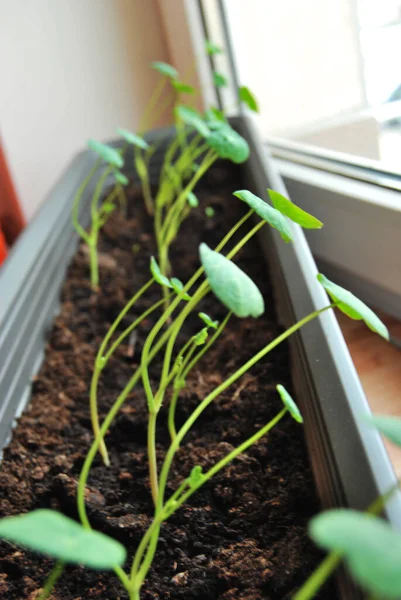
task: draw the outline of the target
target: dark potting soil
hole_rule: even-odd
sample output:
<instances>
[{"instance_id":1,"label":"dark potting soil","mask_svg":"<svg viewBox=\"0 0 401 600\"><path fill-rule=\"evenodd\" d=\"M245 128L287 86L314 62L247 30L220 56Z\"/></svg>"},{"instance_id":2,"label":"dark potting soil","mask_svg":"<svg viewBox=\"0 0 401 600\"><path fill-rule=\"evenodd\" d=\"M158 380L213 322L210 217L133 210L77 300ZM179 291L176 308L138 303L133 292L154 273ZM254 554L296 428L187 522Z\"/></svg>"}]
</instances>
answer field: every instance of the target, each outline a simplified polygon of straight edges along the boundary
<instances>
[{"instance_id":1,"label":"dark potting soil","mask_svg":"<svg viewBox=\"0 0 401 600\"><path fill-rule=\"evenodd\" d=\"M159 599L196 600L232 600L289 599L318 563L321 556L307 536L307 523L319 509L301 427L287 415L269 435L261 440L194 495L189 503L163 525L155 562L141 593L142 600ZM101 234L100 249L101 292L96 296L90 291L88 256L82 245L71 263L62 294L62 306L48 340L45 361L33 384L33 398L14 431L13 440L5 451L0 476L2 517L42 507L52 507L76 519L75 495L77 478L92 437L88 405L89 386L95 354L107 328L133 293L149 278L149 256L155 253L151 221L144 213L139 193L132 189L129 195L128 219L115 213ZM108 469L97 458L90 477L87 495L88 514L93 527L121 541L131 558L152 516L146 453L147 404L141 386L134 389L106 437L112 464ZM291 391L288 348L283 344L223 393L207 410L187 436L175 460L169 486L170 494L197 463L206 470L275 416L282 407L274 386L281 382ZM178 403L177 421L180 425L204 396L282 331L276 320L271 283L257 243L254 239L238 256L237 262L257 283L265 296L266 312L262 319L231 319L224 334L193 371ZM199 265L197 247L202 240L213 248L243 212L242 204L230 194L242 186L238 171L230 165L218 165L207 176L197 192L201 204L188 218L172 251L174 274L185 282ZM0 598L34 600L53 562L2 541L0 545ZM52 600L124 600L126 593L113 573L94 572L69 566L53 592ZM120 347L103 373L99 391L102 418L139 362L144 339L154 320L149 319L140 327L134 349L126 343ZM161 462L169 441L166 424L168 397L157 422L158 457ZM160 289L156 284L123 321L125 326L160 297ZM217 320L225 317L225 308L211 295L204 300L201 309ZM181 343L203 326L195 314L185 325ZM337 597L331 588L326 588L319 597L329 600ZM156 361L151 374L156 385L160 364ZM205 218L204 207L213 206L214 218Z\"/></svg>"}]
</instances>

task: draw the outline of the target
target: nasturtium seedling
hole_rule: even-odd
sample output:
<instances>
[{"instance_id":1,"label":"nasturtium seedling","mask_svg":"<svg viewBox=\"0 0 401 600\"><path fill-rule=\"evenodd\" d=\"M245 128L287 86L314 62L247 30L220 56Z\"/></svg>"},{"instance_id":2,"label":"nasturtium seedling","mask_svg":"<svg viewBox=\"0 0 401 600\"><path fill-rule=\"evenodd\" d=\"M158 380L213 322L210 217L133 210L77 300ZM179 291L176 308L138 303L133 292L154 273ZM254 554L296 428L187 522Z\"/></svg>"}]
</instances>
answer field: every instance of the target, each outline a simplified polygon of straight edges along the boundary
<instances>
[{"instance_id":1,"label":"nasturtium seedling","mask_svg":"<svg viewBox=\"0 0 401 600\"><path fill-rule=\"evenodd\" d=\"M117 182L124 186L128 185L129 181L129 180L124 174L119 171L115 171L114 174L114 176Z\"/></svg>"},{"instance_id":2,"label":"nasturtium seedling","mask_svg":"<svg viewBox=\"0 0 401 600\"><path fill-rule=\"evenodd\" d=\"M189 192L187 196L187 200L189 205L191 208L195 208L199 206L199 202L196 196L193 192Z\"/></svg>"},{"instance_id":3,"label":"nasturtium seedling","mask_svg":"<svg viewBox=\"0 0 401 600\"><path fill-rule=\"evenodd\" d=\"M126 140L125 141L134 146L136 146L146 151L149 147L149 145L142 137L127 130L121 128L116 131L118 132L117 133Z\"/></svg>"},{"instance_id":4,"label":"nasturtium seedling","mask_svg":"<svg viewBox=\"0 0 401 600\"><path fill-rule=\"evenodd\" d=\"M208 337L208 329L205 327L193 337L194 343L197 347L198 346L204 345Z\"/></svg>"},{"instance_id":5,"label":"nasturtium seedling","mask_svg":"<svg viewBox=\"0 0 401 600\"><path fill-rule=\"evenodd\" d=\"M213 329L217 329L219 322L216 320L212 320L210 317L210 316L203 312L201 312L197 314L201 319L208 327Z\"/></svg>"},{"instance_id":6,"label":"nasturtium seedling","mask_svg":"<svg viewBox=\"0 0 401 600\"><path fill-rule=\"evenodd\" d=\"M175 108L175 115L179 118L187 125L194 128L201 135L206 138L210 135L210 130L209 130L200 113L194 109L183 105L180 105Z\"/></svg>"},{"instance_id":7,"label":"nasturtium seedling","mask_svg":"<svg viewBox=\"0 0 401 600\"><path fill-rule=\"evenodd\" d=\"M315 217L313 216L296 205L291 201L279 193L271 189L267 189L267 192L275 209L302 227L308 229L319 229L323 227L323 223Z\"/></svg>"},{"instance_id":8,"label":"nasturtium seedling","mask_svg":"<svg viewBox=\"0 0 401 600\"><path fill-rule=\"evenodd\" d=\"M299 409L295 402L283 385L279 384L276 387L279 394L284 405L296 422L303 423L303 418Z\"/></svg>"},{"instance_id":9,"label":"nasturtium seedling","mask_svg":"<svg viewBox=\"0 0 401 600\"><path fill-rule=\"evenodd\" d=\"M363 420L377 429L382 434L387 437L390 441L397 445L401 447L401 419L396 417L392 417L384 415L370 415L368 416L364 416Z\"/></svg>"},{"instance_id":10,"label":"nasturtium seedling","mask_svg":"<svg viewBox=\"0 0 401 600\"><path fill-rule=\"evenodd\" d=\"M205 214L208 218L212 218L215 214L215 210L210 206L209 206L205 208Z\"/></svg>"},{"instance_id":11,"label":"nasturtium seedling","mask_svg":"<svg viewBox=\"0 0 401 600\"><path fill-rule=\"evenodd\" d=\"M110 165L117 168L121 168L124 163L123 159L119 151L107 145L92 139L88 141L88 147L92 150L97 153L100 158Z\"/></svg>"},{"instance_id":12,"label":"nasturtium seedling","mask_svg":"<svg viewBox=\"0 0 401 600\"><path fill-rule=\"evenodd\" d=\"M212 108L207 109L204 114L205 118L207 124L210 129L218 129L223 126L228 125L228 122L224 114L224 112L214 107L210 107Z\"/></svg>"},{"instance_id":13,"label":"nasturtium seedling","mask_svg":"<svg viewBox=\"0 0 401 600\"><path fill-rule=\"evenodd\" d=\"M389 333L387 328L384 324L371 309L358 298L349 291L332 282L322 274L318 274L317 278L332 300L337 303L337 307L348 316L355 320L363 320L369 329L377 333L385 339L389 341Z\"/></svg>"},{"instance_id":14,"label":"nasturtium seedling","mask_svg":"<svg viewBox=\"0 0 401 600\"><path fill-rule=\"evenodd\" d=\"M235 163L239 164L245 162L249 156L249 147L245 139L227 124L212 131L206 139L206 143L218 154L220 158L228 159Z\"/></svg>"},{"instance_id":15,"label":"nasturtium seedling","mask_svg":"<svg viewBox=\"0 0 401 600\"><path fill-rule=\"evenodd\" d=\"M251 316L256 318L263 314L264 310L264 301L261 292L249 276L245 273L236 265L221 254L212 250L203 242L200 246L200 256L207 278L212 290L222 303L237 316L242 318Z\"/></svg>"},{"instance_id":16,"label":"nasturtium seedling","mask_svg":"<svg viewBox=\"0 0 401 600\"><path fill-rule=\"evenodd\" d=\"M169 279L164 275L163 275L157 262L155 258L152 255L150 262L150 270L156 282L165 287L172 288L172 285Z\"/></svg>"},{"instance_id":17,"label":"nasturtium seedling","mask_svg":"<svg viewBox=\"0 0 401 600\"><path fill-rule=\"evenodd\" d=\"M194 87L190 85L177 80L172 80L172 85L174 88L178 93L193 94L195 93L195 89Z\"/></svg>"},{"instance_id":18,"label":"nasturtium seedling","mask_svg":"<svg viewBox=\"0 0 401 600\"><path fill-rule=\"evenodd\" d=\"M177 278L171 278L170 282L172 287L177 294L177 295L181 294L184 288L184 286L182 282ZM191 297L189 294L185 292L182 297L183 300L190 301Z\"/></svg>"},{"instance_id":19,"label":"nasturtium seedling","mask_svg":"<svg viewBox=\"0 0 401 600\"><path fill-rule=\"evenodd\" d=\"M246 86L241 86L238 91L240 101L245 104L246 104L248 108L254 112L259 112L259 108L258 103L255 96L250 89Z\"/></svg>"},{"instance_id":20,"label":"nasturtium seedling","mask_svg":"<svg viewBox=\"0 0 401 600\"><path fill-rule=\"evenodd\" d=\"M209 56L213 56L214 55L223 53L223 49L215 44L209 40L206 40L205 45L206 51Z\"/></svg>"},{"instance_id":21,"label":"nasturtium seedling","mask_svg":"<svg viewBox=\"0 0 401 600\"><path fill-rule=\"evenodd\" d=\"M314 518L310 523L309 528L312 539L321 547L327 550L339 552L344 558L350 570L359 583L370 591L384 599L399 599L401 595L401 534L383 520L366 513L361 513L353 510L339 509L325 512Z\"/></svg>"},{"instance_id":22,"label":"nasturtium seedling","mask_svg":"<svg viewBox=\"0 0 401 600\"><path fill-rule=\"evenodd\" d=\"M178 78L178 71L171 65L170 64L158 61L156 61L151 63L151 67L155 70L160 74L174 80Z\"/></svg>"},{"instance_id":23,"label":"nasturtium seedling","mask_svg":"<svg viewBox=\"0 0 401 600\"><path fill-rule=\"evenodd\" d=\"M202 471L202 467L199 465L197 465L192 468L190 475L187 480L189 487L193 487L200 483L203 479L204 475Z\"/></svg>"},{"instance_id":24,"label":"nasturtium seedling","mask_svg":"<svg viewBox=\"0 0 401 600\"><path fill-rule=\"evenodd\" d=\"M213 81L215 86L219 88L224 87L226 87L228 83L227 79L223 74L216 72L214 72L213 75Z\"/></svg>"},{"instance_id":25,"label":"nasturtium seedling","mask_svg":"<svg viewBox=\"0 0 401 600\"><path fill-rule=\"evenodd\" d=\"M269 204L259 197L247 190L239 190L233 193L234 196L247 203L249 207L253 209L259 217L266 221L269 225L278 230L278 231L285 242L289 242L292 241L292 233L287 219L277 210L269 205Z\"/></svg>"},{"instance_id":26,"label":"nasturtium seedling","mask_svg":"<svg viewBox=\"0 0 401 600\"><path fill-rule=\"evenodd\" d=\"M0 538L67 563L80 564L92 569L109 570L124 563L126 556L126 550L119 542L99 532L86 529L80 524L58 512L48 509L41 509L14 517L6 517L0 521Z\"/></svg>"}]
</instances>

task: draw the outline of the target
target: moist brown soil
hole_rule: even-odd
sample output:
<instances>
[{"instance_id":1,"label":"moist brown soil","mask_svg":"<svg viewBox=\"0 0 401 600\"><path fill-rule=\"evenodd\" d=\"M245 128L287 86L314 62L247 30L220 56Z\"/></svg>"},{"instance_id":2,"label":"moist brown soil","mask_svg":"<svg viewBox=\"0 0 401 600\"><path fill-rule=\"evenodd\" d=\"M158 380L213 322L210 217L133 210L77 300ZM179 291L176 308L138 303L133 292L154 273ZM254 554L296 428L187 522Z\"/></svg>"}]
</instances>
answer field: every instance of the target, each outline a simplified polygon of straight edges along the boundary
<instances>
[{"instance_id":1,"label":"moist brown soil","mask_svg":"<svg viewBox=\"0 0 401 600\"><path fill-rule=\"evenodd\" d=\"M142 591L143 600L157 599L198 600L234 600L289 599L321 558L306 534L307 522L320 510L305 448L302 426L286 416L274 430L195 494L189 503L164 524L154 564ZM92 436L88 406L88 392L95 353L110 324L137 288L149 278L149 256L154 253L151 221L144 213L138 192L129 191L128 219L115 213L105 227L100 240L101 291L97 296L90 292L88 258L84 248L80 247L70 266L62 294L61 310L49 335L45 361L33 384L33 398L20 420L4 456L0 477L2 517L42 507L52 507L76 519L75 496L77 479ZM124 543L131 558L152 515L146 455L146 403L142 387L135 388L106 437L112 465L106 469L97 458L90 477L87 498L89 519L94 527ZM174 463L169 488L171 493L196 463L207 469L276 415L282 407L274 387L281 382L291 391L288 348L283 344L214 401L187 436ZM257 283L265 296L266 314L256 321L231 319L223 336L191 374L178 404L177 421L181 424L204 396L280 332L276 319L269 274L255 239L239 254L238 263ZM213 247L242 213L241 203L230 194L241 186L237 169L220 164L209 173L197 193L201 203L184 224L171 254L176 276L186 281L198 265L197 249L201 240ZM53 562L4 542L0 544L0 598L34 600ZM124 600L127 595L113 573L91 572L78 567L67 567L52 596L52 600ZM103 417L139 361L143 342L154 321L148 320L141 326L133 357L128 344L120 347L104 372L100 387L100 410ZM167 399L158 421L158 457L161 462L169 441L166 424ZM125 326L161 296L156 284L123 321ZM211 295L204 300L201 308L216 319L223 319L226 310ZM180 342L202 327L195 314L185 325ZM337 597L331 588L326 588L319 597L329 600ZM216 210L213 219L204 217L204 208L210 204ZM156 384L159 365L156 360L151 376Z\"/></svg>"}]
</instances>

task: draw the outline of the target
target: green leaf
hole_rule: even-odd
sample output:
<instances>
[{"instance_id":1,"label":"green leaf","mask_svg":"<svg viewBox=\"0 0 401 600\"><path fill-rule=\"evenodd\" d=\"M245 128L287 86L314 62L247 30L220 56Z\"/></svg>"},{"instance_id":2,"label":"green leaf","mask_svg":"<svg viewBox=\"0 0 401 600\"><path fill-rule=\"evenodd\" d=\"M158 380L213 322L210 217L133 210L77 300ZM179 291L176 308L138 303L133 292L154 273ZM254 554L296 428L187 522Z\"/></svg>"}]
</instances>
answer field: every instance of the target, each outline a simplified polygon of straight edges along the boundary
<instances>
[{"instance_id":1,"label":"green leaf","mask_svg":"<svg viewBox=\"0 0 401 600\"><path fill-rule=\"evenodd\" d=\"M151 63L151 67L155 70L162 75L174 80L178 78L178 71L171 65L163 62L157 61Z\"/></svg>"},{"instance_id":2,"label":"green leaf","mask_svg":"<svg viewBox=\"0 0 401 600\"><path fill-rule=\"evenodd\" d=\"M194 109L183 105L180 105L175 108L175 112L176 116L180 119L187 125L193 128L204 137L207 138L210 134L210 132L200 113Z\"/></svg>"},{"instance_id":3,"label":"green leaf","mask_svg":"<svg viewBox=\"0 0 401 600\"><path fill-rule=\"evenodd\" d=\"M201 319L209 328L216 329L218 328L219 323L217 320L213 321L210 317L210 316L203 312L201 312L197 314Z\"/></svg>"},{"instance_id":4,"label":"green leaf","mask_svg":"<svg viewBox=\"0 0 401 600\"><path fill-rule=\"evenodd\" d=\"M214 85L218 88L226 87L228 83L227 78L222 74L217 72L213 72L213 79Z\"/></svg>"},{"instance_id":5,"label":"green leaf","mask_svg":"<svg viewBox=\"0 0 401 600\"><path fill-rule=\"evenodd\" d=\"M279 384L276 387L276 388L281 398L284 405L288 410L292 417L299 423L303 423L303 418L299 409L295 402L291 396L284 387L283 385Z\"/></svg>"},{"instance_id":6,"label":"green leaf","mask_svg":"<svg viewBox=\"0 0 401 600\"><path fill-rule=\"evenodd\" d=\"M194 343L197 347L198 346L204 345L208 337L208 332L207 328L203 328L203 329L194 336L193 337Z\"/></svg>"},{"instance_id":7,"label":"green leaf","mask_svg":"<svg viewBox=\"0 0 401 600\"><path fill-rule=\"evenodd\" d=\"M384 324L369 307L349 291L332 282L322 274L318 274L317 278L332 300L337 303L338 308L348 316L355 320L363 320L368 327L373 331L377 333L385 339L389 341L389 333L387 328Z\"/></svg>"},{"instance_id":8,"label":"green leaf","mask_svg":"<svg viewBox=\"0 0 401 600\"><path fill-rule=\"evenodd\" d=\"M93 569L110 570L124 563L126 556L126 550L119 542L99 532L83 528L80 524L58 512L47 509L40 509L29 513L13 517L4 518L0 522L0 537L8 541L67 563L80 564Z\"/></svg>"},{"instance_id":9,"label":"green leaf","mask_svg":"<svg viewBox=\"0 0 401 600\"><path fill-rule=\"evenodd\" d=\"M224 52L222 48L216 45L212 42L210 40L206 40L205 45L206 51L209 56L220 54Z\"/></svg>"},{"instance_id":10,"label":"green leaf","mask_svg":"<svg viewBox=\"0 0 401 600\"><path fill-rule=\"evenodd\" d=\"M101 208L102 212L108 215L110 214L114 211L116 207L113 203L109 202L105 202L102 206Z\"/></svg>"},{"instance_id":11,"label":"green leaf","mask_svg":"<svg viewBox=\"0 0 401 600\"><path fill-rule=\"evenodd\" d=\"M159 266L155 258L152 255L150 262L150 270L156 282L163 286L170 288L172 288L173 287L169 280L166 276L162 274Z\"/></svg>"},{"instance_id":12,"label":"green leaf","mask_svg":"<svg viewBox=\"0 0 401 600\"><path fill-rule=\"evenodd\" d=\"M176 278L171 278L170 282L172 287L177 294L178 296L183 291L184 287L183 283L178 279ZM189 301L192 297L187 293L185 293L182 297L183 300Z\"/></svg>"},{"instance_id":13,"label":"green leaf","mask_svg":"<svg viewBox=\"0 0 401 600\"><path fill-rule=\"evenodd\" d=\"M190 94L194 94L196 89L192 86L176 80L173 80L172 83L173 86L178 93Z\"/></svg>"},{"instance_id":14,"label":"green leaf","mask_svg":"<svg viewBox=\"0 0 401 600\"><path fill-rule=\"evenodd\" d=\"M134 146L136 146L144 150L146 150L149 148L149 144L140 136L136 134L132 133L127 130L119 128L117 131L118 134L125 139L125 141Z\"/></svg>"},{"instance_id":15,"label":"green leaf","mask_svg":"<svg viewBox=\"0 0 401 600\"><path fill-rule=\"evenodd\" d=\"M122 185L127 185L129 184L129 180L124 174L119 171L115 171L114 174L116 181Z\"/></svg>"},{"instance_id":16,"label":"green leaf","mask_svg":"<svg viewBox=\"0 0 401 600\"><path fill-rule=\"evenodd\" d=\"M323 223L313 216L300 208L288 199L279 193L273 190L267 189L267 191L275 209L302 227L308 229L319 229L323 227Z\"/></svg>"},{"instance_id":17,"label":"green leaf","mask_svg":"<svg viewBox=\"0 0 401 600\"><path fill-rule=\"evenodd\" d=\"M364 416L363 420L377 429L392 442L397 445L401 447L401 419L396 417L392 417L383 415L370 415L368 416Z\"/></svg>"},{"instance_id":18,"label":"green leaf","mask_svg":"<svg viewBox=\"0 0 401 600\"><path fill-rule=\"evenodd\" d=\"M115 149L107 145L92 139L88 140L88 147L92 150L97 153L99 157L112 166L119 168L123 166L124 162L122 157L120 153Z\"/></svg>"},{"instance_id":19,"label":"green leaf","mask_svg":"<svg viewBox=\"0 0 401 600\"><path fill-rule=\"evenodd\" d=\"M255 211L259 217L266 221L269 225L278 230L281 236L286 243L292 241L292 233L287 219L277 210L269 205L269 204L259 197L247 190L239 190L233 193L234 196L247 203L249 207Z\"/></svg>"},{"instance_id":20,"label":"green leaf","mask_svg":"<svg viewBox=\"0 0 401 600\"><path fill-rule=\"evenodd\" d=\"M218 129L224 126L229 124L224 114L224 112L214 107L211 107L205 111L205 119L209 128L212 129Z\"/></svg>"},{"instance_id":21,"label":"green leaf","mask_svg":"<svg viewBox=\"0 0 401 600\"><path fill-rule=\"evenodd\" d=\"M189 205L191 208L195 208L199 206L199 202L196 196L193 192L189 192L187 196L187 200Z\"/></svg>"},{"instance_id":22,"label":"green leaf","mask_svg":"<svg viewBox=\"0 0 401 600\"><path fill-rule=\"evenodd\" d=\"M215 214L215 210L210 206L209 206L205 208L205 214L208 218L212 218Z\"/></svg>"},{"instance_id":23,"label":"green leaf","mask_svg":"<svg viewBox=\"0 0 401 600\"><path fill-rule=\"evenodd\" d=\"M241 86L238 91L240 101L247 105L249 109L253 111L258 113L259 111L259 107L255 96L247 86Z\"/></svg>"},{"instance_id":24,"label":"green leaf","mask_svg":"<svg viewBox=\"0 0 401 600\"><path fill-rule=\"evenodd\" d=\"M187 480L189 487L193 487L202 481L204 477L201 466L198 465L192 468L190 475Z\"/></svg>"},{"instance_id":25,"label":"green leaf","mask_svg":"<svg viewBox=\"0 0 401 600\"><path fill-rule=\"evenodd\" d=\"M387 599L399 599L401 595L401 535L383 520L371 515L351 510L341 509L324 512L310 522L310 534L313 540L320 546L328 550L339 552L343 555L354 577L371 592Z\"/></svg>"},{"instance_id":26,"label":"green leaf","mask_svg":"<svg viewBox=\"0 0 401 600\"><path fill-rule=\"evenodd\" d=\"M206 142L221 158L228 159L235 163L239 164L245 162L249 156L249 147L245 139L235 131L227 124L216 129L206 138Z\"/></svg>"},{"instance_id":27,"label":"green leaf","mask_svg":"<svg viewBox=\"0 0 401 600\"><path fill-rule=\"evenodd\" d=\"M212 290L222 303L238 317L259 317L264 311L264 301L261 292L252 280L236 265L221 254L212 250L204 243L200 244L200 258L210 285Z\"/></svg>"}]
</instances>

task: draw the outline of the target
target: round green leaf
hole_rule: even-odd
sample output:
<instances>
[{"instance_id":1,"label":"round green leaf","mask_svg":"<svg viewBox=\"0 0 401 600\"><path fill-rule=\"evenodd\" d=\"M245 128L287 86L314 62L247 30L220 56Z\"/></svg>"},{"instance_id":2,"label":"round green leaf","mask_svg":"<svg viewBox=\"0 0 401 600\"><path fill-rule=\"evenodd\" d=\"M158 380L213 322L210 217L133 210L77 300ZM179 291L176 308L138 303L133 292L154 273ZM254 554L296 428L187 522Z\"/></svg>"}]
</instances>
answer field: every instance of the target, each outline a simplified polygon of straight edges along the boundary
<instances>
[{"instance_id":1,"label":"round green leaf","mask_svg":"<svg viewBox=\"0 0 401 600\"><path fill-rule=\"evenodd\" d=\"M88 141L88 147L95 152L106 162L111 165L118 168L122 167L124 163L123 159L120 153L115 149L107 145L92 139Z\"/></svg>"},{"instance_id":2,"label":"round green leaf","mask_svg":"<svg viewBox=\"0 0 401 600\"><path fill-rule=\"evenodd\" d=\"M363 320L368 327L373 331L381 335L384 339L389 340L389 333L386 326L384 324L375 314L371 309L349 291L332 282L322 274L318 274L317 278L332 300L337 303L338 308L348 316L355 320Z\"/></svg>"},{"instance_id":3,"label":"round green leaf","mask_svg":"<svg viewBox=\"0 0 401 600\"><path fill-rule=\"evenodd\" d=\"M288 199L279 193L273 190L267 189L268 194L275 209L302 227L308 229L319 229L323 227L323 223L319 220L300 208Z\"/></svg>"},{"instance_id":4,"label":"round green leaf","mask_svg":"<svg viewBox=\"0 0 401 600\"><path fill-rule=\"evenodd\" d=\"M148 149L149 148L149 144L140 136L133 133L127 130L121 128L117 130L117 133L123 137L129 144L136 146L144 150Z\"/></svg>"},{"instance_id":5,"label":"round green leaf","mask_svg":"<svg viewBox=\"0 0 401 600\"><path fill-rule=\"evenodd\" d=\"M207 143L221 158L228 159L235 163L239 164L245 162L249 156L249 147L245 139L235 131L227 124L213 131L206 140Z\"/></svg>"},{"instance_id":6,"label":"round green leaf","mask_svg":"<svg viewBox=\"0 0 401 600\"><path fill-rule=\"evenodd\" d=\"M192 85L186 84L177 80L173 80L172 83L173 86L178 93L193 94L195 93L195 89Z\"/></svg>"},{"instance_id":7,"label":"round green leaf","mask_svg":"<svg viewBox=\"0 0 401 600\"><path fill-rule=\"evenodd\" d=\"M128 185L129 181L129 180L124 174L119 171L115 171L114 174L116 181L122 185Z\"/></svg>"},{"instance_id":8,"label":"round green leaf","mask_svg":"<svg viewBox=\"0 0 401 600\"><path fill-rule=\"evenodd\" d=\"M293 240L291 230L287 220L279 211L269 205L269 204L259 197L247 190L238 190L232 194L241 200L247 203L249 207L253 209L259 217L266 221L269 225L278 230L285 242L289 242Z\"/></svg>"},{"instance_id":9,"label":"round green leaf","mask_svg":"<svg viewBox=\"0 0 401 600\"><path fill-rule=\"evenodd\" d=\"M238 91L239 93L239 97L240 101L247 105L248 108L254 112L259 112L259 107L255 96L247 86L241 86Z\"/></svg>"},{"instance_id":10,"label":"round green leaf","mask_svg":"<svg viewBox=\"0 0 401 600\"><path fill-rule=\"evenodd\" d=\"M199 346L204 345L208 337L208 329L205 327L193 337L193 339L195 346Z\"/></svg>"},{"instance_id":11,"label":"round green leaf","mask_svg":"<svg viewBox=\"0 0 401 600\"><path fill-rule=\"evenodd\" d=\"M8 517L0 520L0 537L10 542L68 563L80 564L93 569L110 570L124 563L126 556L126 550L119 542L99 532L83 528L80 524L58 512L47 509L40 509L29 513L14 517Z\"/></svg>"},{"instance_id":12,"label":"round green leaf","mask_svg":"<svg viewBox=\"0 0 401 600\"><path fill-rule=\"evenodd\" d=\"M388 599L399 599L401 595L401 534L392 529L390 525L383 520L364 513L351 510L341 509L326 512L314 518L310 524L310 535L317 544L325 549L340 552L344 557L354 577L365 587L370 591Z\"/></svg>"},{"instance_id":13,"label":"round green leaf","mask_svg":"<svg viewBox=\"0 0 401 600\"><path fill-rule=\"evenodd\" d=\"M401 447L401 420L400 418L381 415L365 416L363 420L370 424L377 429L392 442L397 445Z\"/></svg>"},{"instance_id":14,"label":"round green leaf","mask_svg":"<svg viewBox=\"0 0 401 600\"><path fill-rule=\"evenodd\" d=\"M213 321L210 317L210 316L203 312L201 312L197 314L201 319L208 327L213 329L217 329L219 323L217 320Z\"/></svg>"},{"instance_id":15,"label":"round green leaf","mask_svg":"<svg viewBox=\"0 0 401 600\"><path fill-rule=\"evenodd\" d=\"M210 206L209 206L205 208L205 214L208 218L212 218L215 214L215 210Z\"/></svg>"},{"instance_id":16,"label":"round green leaf","mask_svg":"<svg viewBox=\"0 0 401 600\"><path fill-rule=\"evenodd\" d=\"M150 262L150 270L156 282L163 286L170 288L172 288L173 287L171 283L167 277L161 273L160 267L159 266L155 258L152 255Z\"/></svg>"},{"instance_id":17,"label":"round green leaf","mask_svg":"<svg viewBox=\"0 0 401 600\"><path fill-rule=\"evenodd\" d=\"M227 78L222 74L217 72L213 72L213 79L214 85L218 88L226 87L228 83Z\"/></svg>"},{"instance_id":18,"label":"round green leaf","mask_svg":"<svg viewBox=\"0 0 401 600\"><path fill-rule=\"evenodd\" d=\"M206 51L209 56L213 56L214 55L223 53L223 49L216 45L212 42L208 40L206 40L205 45Z\"/></svg>"},{"instance_id":19,"label":"round green leaf","mask_svg":"<svg viewBox=\"0 0 401 600\"><path fill-rule=\"evenodd\" d=\"M279 384L276 387L276 388L282 400L284 405L288 410L292 417L299 423L303 423L303 418L299 409L295 402L291 396L284 387L283 385Z\"/></svg>"},{"instance_id":20,"label":"round green leaf","mask_svg":"<svg viewBox=\"0 0 401 600\"><path fill-rule=\"evenodd\" d=\"M189 205L191 208L195 208L199 206L199 202L196 196L193 192L189 192L187 196L187 200Z\"/></svg>"},{"instance_id":21,"label":"round green leaf","mask_svg":"<svg viewBox=\"0 0 401 600\"><path fill-rule=\"evenodd\" d=\"M200 246L200 256L207 278L212 290L222 303L238 317L259 317L264 311L264 301L261 292L252 280L236 265L221 254L212 250L203 242Z\"/></svg>"},{"instance_id":22,"label":"round green leaf","mask_svg":"<svg viewBox=\"0 0 401 600\"><path fill-rule=\"evenodd\" d=\"M175 108L175 112L176 116L180 119L187 125L193 128L204 137L207 138L210 134L210 132L200 113L194 109L183 105L180 105Z\"/></svg>"},{"instance_id":23,"label":"round green leaf","mask_svg":"<svg viewBox=\"0 0 401 600\"><path fill-rule=\"evenodd\" d=\"M155 70L162 75L174 80L178 78L178 72L173 66L163 62L157 61L151 63L151 67Z\"/></svg>"}]
</instances>

